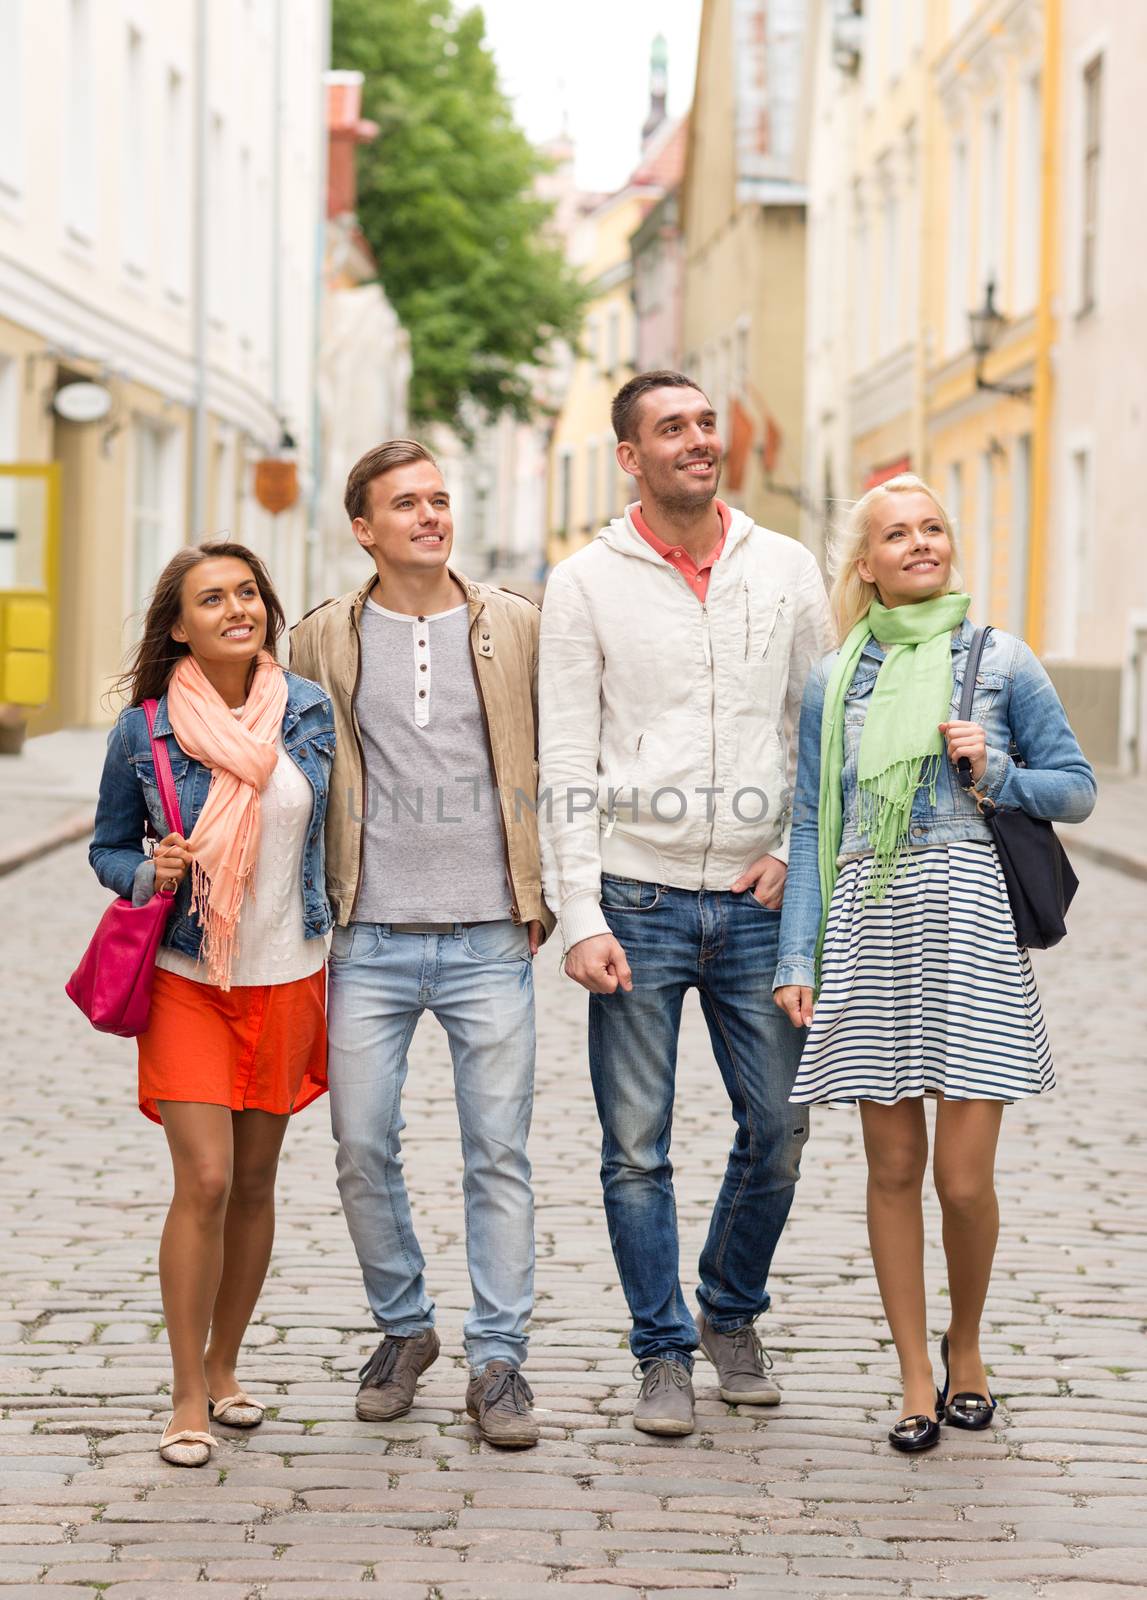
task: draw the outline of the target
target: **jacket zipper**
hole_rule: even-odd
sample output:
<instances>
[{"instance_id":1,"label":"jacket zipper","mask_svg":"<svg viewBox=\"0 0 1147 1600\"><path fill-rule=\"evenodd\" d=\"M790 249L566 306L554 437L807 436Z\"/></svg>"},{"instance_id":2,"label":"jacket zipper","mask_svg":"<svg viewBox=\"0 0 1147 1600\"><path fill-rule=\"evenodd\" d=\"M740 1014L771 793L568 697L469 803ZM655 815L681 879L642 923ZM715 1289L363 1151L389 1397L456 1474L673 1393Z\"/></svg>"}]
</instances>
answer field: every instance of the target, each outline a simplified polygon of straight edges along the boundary
<instances>
[{"instance_id":1,"label":"jacket zipper","mask_svg":"<svg viewBox=\"0 0 1147 1600\"><path fill-rule=\"evenodd\" d=\"M760 654L762 658L766 656L779 621L780 615L786 601L786 595L782 592L779 597L771 622L764 646Z\"/></svg>"},{"instance_id":2,"label":"jacket zipper","mask_svg":"<svg viewBox=\"0 0 1147 1600\"><path fill-rule=\"evenodd\" d=\"M480 675L474 655L472 635L478 621L476 616L470 626L471 641L470 645L471 663L483 724L491 771L495 785L498 813L503 839L506 879L511 895L511 921L520 925L522 920L515 890L510 863L508 832L502 805L502 792L499 783L486 702Z\"/></svg>"},{"instance_id":3,"label":"jacket zipper","mask_svg":"<svg viewBox=\"0 0 1147 1600\"><path fill-rule=\"evenodd\" d=\"M711 775L711 788L715 785L716 765L716 694L715 675L708 605L702 604L702 614L704 631L703 642L706 663L709 669L710 681ZM715 831L716 809L716 796L711 796L713 801L709 823L709 832L702 861L702 888L704 885L708 857L712 849Z\"/></svg>"},{"instance_id":4,"label":"jacket zipper","mask_svg":"<svg viewBox=\"0 0 1147 1600\"><path fill-rule=\"evenodd\" d=\"M355 638L357 653L356 671L350 706L351 720L360 762L361 793L359 831L359 856L355 888L348 922L354 921L361 890L364 869L366 806L368 802L365 753L357 718L356 702L362 673L361 619L357 624L352 618L352 626Z\"/></svg>"},{"instance_id":5,"label":"jacket zipper","mask_svg":"<svg viewBox=\"0 0 1147 1600\"><path fill-rule=\"evenodd\" d=\"M751 655L752 641L752 623L750 594L747 580L742 580L742 594L744 605L745 646L745 661L749 660Z\"/></svg>"}]
</instances>

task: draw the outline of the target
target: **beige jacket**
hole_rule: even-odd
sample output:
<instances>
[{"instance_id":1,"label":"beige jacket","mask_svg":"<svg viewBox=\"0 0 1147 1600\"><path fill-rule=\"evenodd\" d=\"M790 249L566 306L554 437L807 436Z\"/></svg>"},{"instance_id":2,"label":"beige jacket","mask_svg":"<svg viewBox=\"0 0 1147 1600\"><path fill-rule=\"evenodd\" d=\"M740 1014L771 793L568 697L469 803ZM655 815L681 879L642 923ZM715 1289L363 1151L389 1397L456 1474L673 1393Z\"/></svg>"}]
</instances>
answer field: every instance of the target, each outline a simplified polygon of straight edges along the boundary
<instances>
[{"instance_id":1,"label":"beige jacket","mask_svg":"<svg viewBox=\"0 0 1147 1600\"><path fill-rule=\"evenodd\" d=\"M537 668L540 613L534 603L508 591L473 582L451 571L468 600L473 663L499 795L514 921L542 921L547 935L555 924L542 896L536 806L537 782ZM360 620L365 600L378 579L373 576L358 591L323 603L290 630L290 669L326 687L332 698L337 737L326 826L327 888L339 927L352 921L360 882L365 788L365 759L354 704L361 668Z\"/></svg>"},{"instance_id":2,"label":"beige jacket","mask_svg":"<svg viewBox=\"0 0 1147 1600\"><path fill-rule=\"evenodd\" d=\"M560 563L550 576L543 606L540 655L542 841L546 898L559 914L565 947L610 929L599 904L601 873L690 890L727 890L748 866L765 853L787 860L800 704L806 677L834 642L823 582L811 551L735 512L703 606L680 574L634 529L627 513L602 530L591 544Z\"/></svg>"}]
</instances>

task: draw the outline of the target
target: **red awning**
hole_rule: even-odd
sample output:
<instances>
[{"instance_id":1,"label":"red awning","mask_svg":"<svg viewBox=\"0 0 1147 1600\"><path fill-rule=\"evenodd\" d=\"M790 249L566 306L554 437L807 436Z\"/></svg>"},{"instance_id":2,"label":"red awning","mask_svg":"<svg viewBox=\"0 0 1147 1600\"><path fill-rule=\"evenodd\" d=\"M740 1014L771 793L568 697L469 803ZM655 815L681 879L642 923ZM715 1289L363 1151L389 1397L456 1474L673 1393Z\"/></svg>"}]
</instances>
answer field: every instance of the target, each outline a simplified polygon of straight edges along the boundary
<instances>
[{"instance_id":1,"label":"red awning","mask_svg":"<svg viewBox=\"0 0 1147 1600\"><path fill-rule=\"evenodd\" d=\"M906 455L886 464L876 467L870 471L863 484L863 490L866 491L898 475L912 471L910 456Z\"/></svg>"}]
</instances>

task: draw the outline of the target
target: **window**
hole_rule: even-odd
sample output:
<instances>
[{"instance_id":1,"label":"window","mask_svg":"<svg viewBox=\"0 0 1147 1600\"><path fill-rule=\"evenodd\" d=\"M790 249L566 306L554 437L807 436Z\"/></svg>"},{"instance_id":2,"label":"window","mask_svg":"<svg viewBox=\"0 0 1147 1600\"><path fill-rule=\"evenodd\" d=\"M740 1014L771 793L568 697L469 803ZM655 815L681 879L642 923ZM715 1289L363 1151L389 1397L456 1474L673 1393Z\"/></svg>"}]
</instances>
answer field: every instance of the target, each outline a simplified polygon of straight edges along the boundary
<instances>
[{"instance_id":1,"label":"window","mask_svg":"<svg viewBox=\"0 0 1147 1600\"><path fill-rule=\"evenodd\" d=\"M1020 123L1017 144L1015 267L1013 303L1019 313L1034 308L1038 298L1038 271L1042 200L1041 162L1042 142L1042 108L1041 79L1038 72L1028 76L1020 87Z\"/></svg>"},{"instance_id":2,"label":"window","mask_svg":"<svg viewBox=\"0 0 1147 1600\"><path fill-rule=\"evenodd\" d=\"M981 290L990 282L999 290L996 303L1002 303L1006 298L1002 291L1003 186L1001 167L1002 121L999 107L993 107L984 114L981 128L980 169L980 210L978 236L977 289Z\"/></svg>"},{"instance_id":3,"label":"window","mask_svg":"<svg viewBox=\"0 0 1147 1600\"><path fill-rule=\"evenodd\" d=\"M163 231L163 266L165 286L173 298L184 299L188 291L190 239L189 219L193 203L188 156L189 147L185 82L181 74L172 67L167 74L164 113L164 157L165 177L163 187L164 226Z\"/></svg>"},{"instance_id":4,"label":"window","mask_svg":"<svg viewBox=\"0 0 1147 1600\"><path fill-rule=\"evenodd\" d=\"M67 230L76 239L89 244L94 237L97 172L95 142L94 94L89 0L69 0L68 20L66 116L64 156L64 219Z\"/></svg>"},{"instance_id":5,"label":"window","mask_svg":"<svg viewBox=\"0 0 1147 1600\"><path fill-rule=\"evenodd\" d=\"M18 479L0 477L0 590L18 587L20 541L19 536ZM9 462L18 459L18 419L17 362L0 355L0 462Z\"/></svg>"},{"instance_id":6,"label":"window","mask_svg":"<svg viewBox=\"0 0 1147 1600\"><path fill-rule=\"evenodd\" d=\"M750 383L750 336L751 326L748 317L741 317L735 331L733 383L733 391L739 398L746 398Z\"/></svg>"},{"instance_id":7,"label":"window","mask_svg":"<svg viewBox=\"0 0 1147 1600\"><path fill-rule=\"evenodd\" d=\"M567 536L571 527L572 511L572 492L573 450L569 446L562 450L559 460L559 485L558 530L563 536Z\"/></svg>"},{"instance_id":8,"label":"window","mask_svg":"<svg viewBox=\"0 0 1147 1600\"><path fill-rule=\"evenodd\" d=\"M612 374L617 370L621 357L621 315L619 307L612 307L609 312L607 328L606 372Z\"/></svg>"},{"instance_id":9,"label":"window","mask_svg":"<svg viewBox=\"0 0 1147 1600\"><path fill-rule=\"evenodd\" d=\"M1092 607L1091 573L1093 565L1092 458L1090 445L1072 450L1070 461L1068 506L1068 544L1065 572L1066 589L1064 611L1066 632L1065 655L1075 652L1080 616Z\"/></svg>"},{"instance_id":10,"label":"window","mask_svg":"<svg viewBox=\"0 0 1147 1600\"><path fill-rule=\"evenodd\" d=\"M963 508L963 467L961 462L952 462L947 466L945 484L945 508L951 525L960 544L964 569L961 574L965 587L970 579L967 569L967 552L962 530Z\"/></svg>"},{"instance_id":11,"label":"window","mask_svg":"<svg viewBox=\"0 0 1147 1600\"><path fill-rule=\"evenodd\" d=\"M598 317L589 317L585 323L584 344L586 357L594 366L598 365L600 357L600 330Z\"/></svg>"},{"instance_id":12,"label":"window","mask_svg":"<svg viewBox=\"0 0 1147 1600\"><path fill-rule=\"evenodd\" d=\"M1032 442L1029 433L1016 438L1012 462L1012 488L1010 517L1009 574L1007 625L1009 631L1022 637L1025 631L1027 616L1031 507Z\"/></svg>"},{"instance_id":13,"label":"window","mask_svg":"<svg viewBox=\"0 0 1147 1600\"><path fill-rule=\"evenodd\" d=\"M162 567L183 541L179 505L178 468L175 433L146 419L136 417L132 430L134 464L131 526L133 535L131 609L141 624L144 606Z\"/></svg>"},{"instance_id":14,"label":"window","mask_svg":"<svg viewBox=\"0 0 1147 1600\"><path fill-rule=\"evenodd\" d=\"M227 537L234 531L236 500L236 443L234 435L229 432L218 435L214 447L214 510L212 520L213 528L212 537Z\"/></svg>"},{"instance_id":15,"label":"window","mask_svg":"<svg viewBox=\"0 0 1147 1600\"><path fill-rule=\"evenodd\" d=\"M979 455L976 516L977 524L974 557L974 583L971 588L972 604L983 623L992 618L993 541L995 508L995 461L993 451L990 447Z\"/></svg>"},{"instance_id":16,"label":"window","mask_svg":"<svg viewBox=\"0 0 1147 1600\"><path fill-rule=\"evenodd\" d=\"M22 188L22 69L20 43L22 39L21 0L0 0L0 41L6 41L0 52L0 195L16 196Z\"/></svg>"},{"instance_id":17,"label":"window","mask_svg":"<svg viewBox=\"0 0 1147 1600\"><path fill-rule=\"evenodd\" d=\"M854 319L854 370L862 370L869 359L869 332L871 313L870 303L869 242L867 219L863 208L858 208L855 223L855 303L856 311Z\"/></svg>"},{"instance_id":18,"label":"window","mask_svg":"<svg viewBox=\"0 0 1147 1600\"><path fill-rule=\"evenodd\" d=\"M1101 166L1102 76L1103 57L1099 55L1088 65L1083 74L1084 104L1084 137L1080 284L1080 311L1085 312L1095 307L1097 292L1097 249L1099 194Z\"/></svg>"},{"instance_id":19,"label":"window","mask_svg":"<svg viewBox=\"0 0 1147 1600\"><path fill-rule=\"evenodd\" d=\"M140 275L146 270L148 250L147 219L150 210L146 190L146 131L143 40L139 32L130 27L127 31L121 116L121 134L122 140L120 197L123 259L126 267Z\"/></svg>"},{"instance_id":20,"label":"window","mask_svg":"<svg viewBox=\"0 0 1147 1600\"><path fill-rule=\"evenodd\" d=\"M969 218L968 153L966 140L960 139L952 146L949 181L949 200L947 226L947 271L946 348L949 356L961 350L968 344L968 232Z\"/></svg>"},{"instance_id":21,"label":"window","mask_svg":"<svg viewBox=\"0 0 1147 1600\"><path fill-rule=\"evenodd\" d=\"M587 443L586 460L586 523L591 529L595 526L598 516L599 448L597 441L592 440Z\"/></svg>"},{"instance_id":22,"label":"window","mask_svg":"<svg viewBox=\"0 0 1147 1600\"><path fill-rule=\"evenodd\" d=\"M243 267L235 277L235 290L238 303L236 321L242 344L248 352L252 346L256 285L256 235L257 217L255 211L250 150L243 146L239 158L239 260Z\"/></svg>"},{"instance_id":23,"label":"window","mask_svg":"<svg viewBox=\"0 0 1147 1600\"><path fill-rule=\"evenodd\" d=\"M208 232L208 286L207 301L210 321L218 328L226 323L232 267L229 231L230 209L225 160L225 132L223 118L214 112L209 121L207 207L211 222Z\"/></svg>"},{"instance_id":24,"label":"window","mask_svg":"<svg viewBox=\"0 0 1147 1600\"><path fill-rule=\"evenodd\" d=\"M901 256L899 203L895 192L889 189L885 197L883 208L883 258L880 291L880 353L887 356L896 346L898 341L901 288Z\"/></svg>"}]
</instances>

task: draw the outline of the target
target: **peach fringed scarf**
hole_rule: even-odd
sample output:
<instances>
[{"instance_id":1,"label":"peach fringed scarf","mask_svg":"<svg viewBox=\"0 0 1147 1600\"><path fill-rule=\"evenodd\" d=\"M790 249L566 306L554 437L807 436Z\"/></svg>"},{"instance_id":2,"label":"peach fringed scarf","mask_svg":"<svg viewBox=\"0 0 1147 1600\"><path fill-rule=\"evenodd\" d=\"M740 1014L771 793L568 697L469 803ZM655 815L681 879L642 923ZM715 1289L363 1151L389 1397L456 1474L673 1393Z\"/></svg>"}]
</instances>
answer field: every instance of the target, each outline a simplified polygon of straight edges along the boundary
<instances>
[{"instance_id":1,"label":"peach fringed scarf","mask_svg":"<svg viewBox=\"0 0 1147 1600\"><path fill-rule=\"evenodd\" d=\"M234 716L192 656L183 657L173 673L167 691L171 726L183 752L213 770L207 798L193 829L192 910L204 927L203 952L209 982L227 991L243 895L253 878L260 838L260 794L272 776L277 760L277 741L287 701L286 674L267 651L261 652L241 716Z\"/></svg>"}]
</instances>

